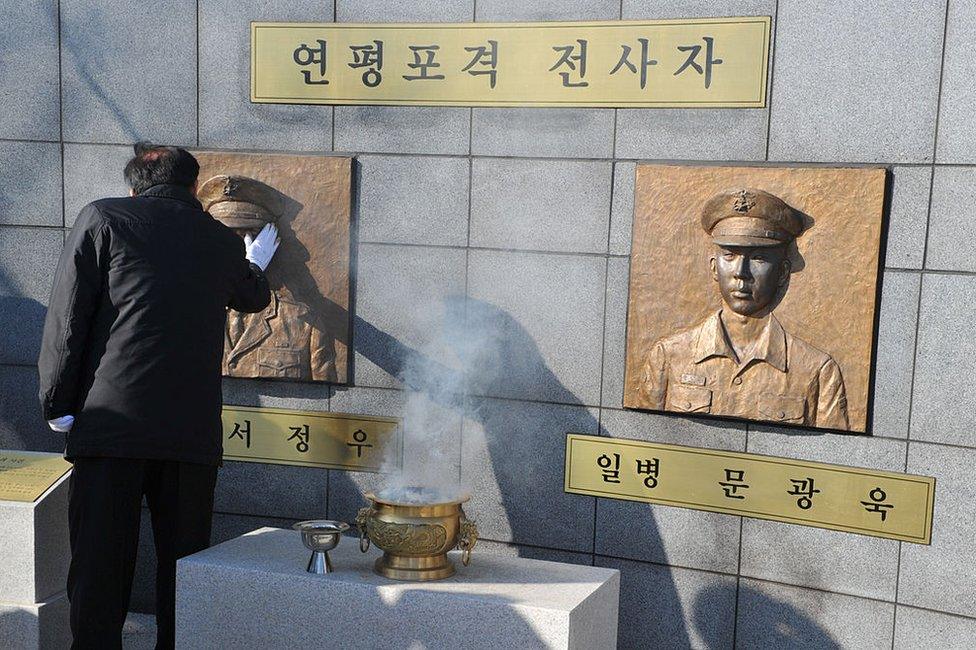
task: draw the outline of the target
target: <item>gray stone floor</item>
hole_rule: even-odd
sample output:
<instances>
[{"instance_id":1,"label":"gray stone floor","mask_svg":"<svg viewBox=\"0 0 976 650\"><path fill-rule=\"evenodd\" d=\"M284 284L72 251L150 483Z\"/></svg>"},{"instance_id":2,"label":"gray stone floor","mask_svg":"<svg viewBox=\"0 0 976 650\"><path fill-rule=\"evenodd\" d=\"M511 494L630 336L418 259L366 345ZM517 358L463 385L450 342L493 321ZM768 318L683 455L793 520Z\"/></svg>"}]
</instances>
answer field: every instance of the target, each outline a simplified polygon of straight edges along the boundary
<instances>
[{"instance_id":1,"label":"gray stone floor","mask_svg":"<svg viewBox=\"0 0 976 650\"><path fill-rule=\"evenodd\" d=\"M130 612L127 617L123 629L123 649L128 650L151 650L155 647L156 630L155 619L154 615Z\"/></svg>"}]
</instances>

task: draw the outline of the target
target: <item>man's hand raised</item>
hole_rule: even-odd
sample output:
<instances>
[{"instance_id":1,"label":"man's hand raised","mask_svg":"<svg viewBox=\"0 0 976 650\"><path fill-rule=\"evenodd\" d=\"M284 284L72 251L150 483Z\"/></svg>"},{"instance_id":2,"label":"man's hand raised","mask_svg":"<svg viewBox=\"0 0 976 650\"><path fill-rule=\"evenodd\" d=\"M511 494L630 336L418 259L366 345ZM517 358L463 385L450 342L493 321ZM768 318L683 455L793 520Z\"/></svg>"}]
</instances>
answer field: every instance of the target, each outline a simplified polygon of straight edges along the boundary
<instances>
[{"instance_id":1,"label":"man's hand raised","mask_svg":"<svg viewBox=\"0 0 976 650\"><path fill-rule=\"evenodd\" d=\"M280 244L280 240L276 226L269 223L259 232L257 236L252 238L249 234L244 237L247 258L250 262L258 266L262 271L266 270Z\"/></svg>"}]
</instances>

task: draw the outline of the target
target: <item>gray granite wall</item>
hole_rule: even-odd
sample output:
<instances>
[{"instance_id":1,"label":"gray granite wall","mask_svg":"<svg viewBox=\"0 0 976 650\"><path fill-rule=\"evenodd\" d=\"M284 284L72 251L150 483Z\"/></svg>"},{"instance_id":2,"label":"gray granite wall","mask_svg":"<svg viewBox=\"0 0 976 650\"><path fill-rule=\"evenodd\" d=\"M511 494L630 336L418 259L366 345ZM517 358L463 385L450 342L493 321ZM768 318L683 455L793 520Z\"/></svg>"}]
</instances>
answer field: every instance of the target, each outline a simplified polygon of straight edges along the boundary
<instances>
[{"instance_id":1,"label":"gray granite wall","mask_svg":"<svg viewBox=\"0 0 976 650\"><path fill-rule=\"evenodd\" d=\"M404 346L424 350L446 300L466 295L518 367L511 377L491 379L460 408L442 413L456 432L451 468L476 490L470 513L479 521L487 550L622 569L621 647L778 647L790 639L821 647L971 647L976 641L976 488L973 483L976 338L976 223L971 214L976 192L976 61L969 46L976 21L974 0L720 0L461 0L423 1L164 0L141 4L122 0L25 0L0 5L0 366L0 447L58 450L62 441L38 417L35 361L45 305L64 231L84 202L124 191L120 171L130 143L138 138L197 147L354 153L359 155L356 388L227 382L227 402L398 415L405 396L392 370ZM894 191L882 292L874 437L820 435L624 411L620 408L634 160L890 164ZM247 21L499 21L643 18L737 14L772 15L776 27L769 108L762 110L555 110L286 106L250 105L247 99ZM563 435L569 430L802 458L937 476L938 486L933 544L924 546L701 512L562 494ZM215 539L315 515L351 518L371 477L313 469L227 463L218 486ZM135 608L151 609L147 541L136 586Z\"/></svg>"}]
</instances>

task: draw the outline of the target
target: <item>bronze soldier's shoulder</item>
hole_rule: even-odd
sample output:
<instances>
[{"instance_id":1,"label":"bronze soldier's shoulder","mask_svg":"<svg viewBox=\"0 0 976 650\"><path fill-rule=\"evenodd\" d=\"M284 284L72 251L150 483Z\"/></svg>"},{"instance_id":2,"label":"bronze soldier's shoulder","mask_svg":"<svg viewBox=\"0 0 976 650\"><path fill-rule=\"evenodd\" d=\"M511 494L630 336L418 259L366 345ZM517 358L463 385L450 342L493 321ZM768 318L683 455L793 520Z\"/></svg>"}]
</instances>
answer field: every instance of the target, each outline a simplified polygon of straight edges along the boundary
<instances>
[{"instance_id":1,"label":"bronze soldier's shoulder","mask_svg":"<svg viewBox=\"0 0 976 650\"><path fill-rule=\"evenodd\" d=\"M814 372L829 364L837 365L830 354L801 339L787 332L788 363L791 369L798 368Z\"/></svg>"},{"instance_id":2,"label":"bronze soldier's shoulder","mask_svg":"<svg viewBox=\"0 0 976 650\"><path fill-rule=\"evenodd\" d=\"M283 287L277 291L278 303L279 303L278 310L283 317L296 319L309 324L306 316L311 312L309 305L296 298L290 289Z\"/></svg>"},{"instance_id":3,"label":"bronze soldier's shoulder","mask_svg":"<svg viewBox=\"0 0 976 650\"><path fill-rule=\"evenodd\" d=\"M708 320L708 318L693 326L680 331L674 334L663 337L654 342L654 346L660 345L666 352L670 352L676 349L686 350L691 346L695 345L699 337L702 328Z\"/></svg>"}]
</instances>

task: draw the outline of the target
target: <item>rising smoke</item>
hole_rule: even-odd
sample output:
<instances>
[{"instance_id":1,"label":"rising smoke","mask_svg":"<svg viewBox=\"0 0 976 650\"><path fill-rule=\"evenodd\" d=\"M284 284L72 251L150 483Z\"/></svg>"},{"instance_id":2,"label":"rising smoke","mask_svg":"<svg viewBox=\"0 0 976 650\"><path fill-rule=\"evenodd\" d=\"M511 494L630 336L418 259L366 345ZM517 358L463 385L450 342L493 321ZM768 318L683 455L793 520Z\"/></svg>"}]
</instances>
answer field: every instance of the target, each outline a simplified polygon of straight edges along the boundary
<instances>
[{"instance_id":1,"label":"rising smoke","mask_svg":"<svg viewBox=\"0 0 976 650\"><path fill-rule=\"evenodd\" d=\"M384 470L390 478L380 495L386 498L407 501L430 498L430 490L434 490L446 499L452 499L465 491L460 482L460 430L470 378L485 346L477 332L468 328L465 297L461 296L447 296L438 310L440 319L426 319L432 327L425 344L418 349L404 348L398 378L404 384L405 400L402 415L404 439L402 465L398 470L396 458L388 458ZM412 488L426 488L421 497ZM431 305L427 303L424 310L429 310Z\"/></svg>"}]
</instances>

